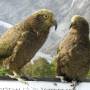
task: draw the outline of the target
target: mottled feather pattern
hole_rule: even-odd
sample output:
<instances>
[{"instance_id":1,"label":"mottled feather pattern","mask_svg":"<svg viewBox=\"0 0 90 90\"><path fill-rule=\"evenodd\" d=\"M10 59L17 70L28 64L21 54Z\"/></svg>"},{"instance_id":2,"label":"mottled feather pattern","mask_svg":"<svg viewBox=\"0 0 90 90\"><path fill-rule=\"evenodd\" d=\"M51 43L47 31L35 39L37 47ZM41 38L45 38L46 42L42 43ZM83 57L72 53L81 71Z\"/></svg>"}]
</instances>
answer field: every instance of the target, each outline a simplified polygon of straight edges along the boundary
<instances>
[{"instance_id":1,"label":"mottled feather pattern","mask_svg":"<svg viewBox=\"0 0 90 90\"><path fill-rule=\"evenodd\" d=\"M30 16L28 17L24 20L18 23L12 27L3 34L0 39L0 64L2 64L2 67L6 68L7 70L8 68L8 71L13 74L13 72L15 72L19 74L20 74L20 69L30 61L36 53L41 47L43 45L47 38L49 33L50 27L53 27L51 26L56 25L56 21L52 11L51 11L47 9L42 9L34 13ZM48 17L43 17L46 15Z\"/></svg>"},{"instance_id":2,"label":"mottled feather pattern","mask_svg":"<svg viewBox=\"0 0 90 90\"><path fill-rule=\"evenodd\" d=\"M70 30L68 34L60 44L59 47L59 51L57 61L57 71L58 75L66 76L65 77L65 78L67 81L72 80L82 81L82 80L86 78L86 76L88 73L90 66L90 48L89 33L89 27L88 23L83 17L79 16L76 17L76 15L73 21L74 22L71 22Z\"/></svg>"}]
</instances>

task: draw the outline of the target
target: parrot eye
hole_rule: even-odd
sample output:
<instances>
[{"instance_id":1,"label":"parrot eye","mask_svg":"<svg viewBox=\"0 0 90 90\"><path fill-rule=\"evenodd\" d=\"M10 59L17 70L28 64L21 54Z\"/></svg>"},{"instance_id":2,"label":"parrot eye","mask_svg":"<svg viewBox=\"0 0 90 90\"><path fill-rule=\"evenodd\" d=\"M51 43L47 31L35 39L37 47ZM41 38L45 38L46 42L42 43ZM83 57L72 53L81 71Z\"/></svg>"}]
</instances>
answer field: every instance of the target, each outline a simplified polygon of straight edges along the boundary
<instances>
[{"instance_id":1,"label":"parrot eye","mask_svg":"<svg viewBox=\"0 0 90 90\"><path fill-rule=\"evenodd\" d=\"M43 16L46 20L48 17L48 15L43 15Z\"/></svg>"}]
</instances>

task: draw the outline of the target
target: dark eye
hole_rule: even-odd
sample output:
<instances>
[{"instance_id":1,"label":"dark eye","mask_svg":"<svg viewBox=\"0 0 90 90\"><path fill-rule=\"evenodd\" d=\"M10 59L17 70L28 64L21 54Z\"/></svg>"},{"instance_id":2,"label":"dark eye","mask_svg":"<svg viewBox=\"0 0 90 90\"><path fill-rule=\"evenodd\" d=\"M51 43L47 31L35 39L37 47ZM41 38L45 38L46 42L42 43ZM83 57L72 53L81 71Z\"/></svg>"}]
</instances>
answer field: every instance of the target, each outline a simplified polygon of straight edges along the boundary
<instances>
[{"instance_id":1,"label":"dark eye","mask_svg":"<svg viewBox=\"0 0 90 90\"><path fill-rule=\"evenodd\" d=\"M48 17L48 15L43 15L43 16L46 20Z\"/></svg>"}]
</instances>

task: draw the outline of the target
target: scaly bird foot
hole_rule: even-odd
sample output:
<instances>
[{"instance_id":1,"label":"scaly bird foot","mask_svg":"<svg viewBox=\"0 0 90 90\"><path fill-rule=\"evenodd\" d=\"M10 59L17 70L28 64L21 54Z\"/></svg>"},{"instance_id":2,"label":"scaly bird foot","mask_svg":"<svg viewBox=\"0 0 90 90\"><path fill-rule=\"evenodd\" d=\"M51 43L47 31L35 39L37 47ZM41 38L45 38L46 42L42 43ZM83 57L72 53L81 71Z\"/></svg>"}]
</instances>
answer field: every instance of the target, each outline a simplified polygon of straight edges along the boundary
<instances>
[{"instance_id":1,"label":"scaly bird foot","mask_svg":"<svg viewBox=\"0 0 90 90\"><path fill-rule=\"evenodd\" d=\"M21 78L20 77L17 73L13 71L13 75L7 74L5 74L11 78L16 79L22 83L29 85L29 83L23 79Z\"/></svg>"},{"instance_id":2,"label":"scaly bird foot","mask_svg":"<svg viewBox=\"0 0 90 90\"><path fill-rule=\"evenodd\" d=\"M62 83L63 83L67 82L65 81L63 76L56 76L56 78L60 79Z\"/></svg>"},{"instance_id":3,"label":"scaly bird foot","mask_svg":"<svg viewBox=\"0 0 90 90\"><path fill-rule=\"evenodd\" d=\"M72 90L76 90L76 86L80 84L76 81L72 81L71 87L72 86L73 87Z\"/></svg>"}]
</instances>

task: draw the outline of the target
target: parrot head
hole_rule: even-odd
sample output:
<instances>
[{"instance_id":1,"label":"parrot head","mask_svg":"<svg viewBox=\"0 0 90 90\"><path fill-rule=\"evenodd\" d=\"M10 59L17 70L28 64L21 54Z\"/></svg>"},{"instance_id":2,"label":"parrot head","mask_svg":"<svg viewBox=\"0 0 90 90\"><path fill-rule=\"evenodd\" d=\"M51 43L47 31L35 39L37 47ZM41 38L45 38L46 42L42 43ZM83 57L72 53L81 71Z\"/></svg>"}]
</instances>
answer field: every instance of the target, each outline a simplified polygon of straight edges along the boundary
<instances>
[{"instance_id":1,"label":"parrot head","mask_svg":"<svg viewBox=\"0 0 90 90\"><path fill-rule=\"evenodd\" d=\"M85 32L89 33L89 25L87 21L84 17L78 15L74 15L71 19L71 23L70 28L72 28L84 33L87 33Z\"/></svg>"},{"instance_id":2,"label":"parrot head","mask_svg":"<svg viewBox=\"0 0 90 90\"><path fill-rule=\"evenodd\" d=\"M55 31L57 28L57 20L56 22L55 17L53 13L53 12L47 9L42 9L38 11L37 11L31 15L31 19L30 22L31 20L31 25L34 30L38 30L35 32L48 32L50 28L50 27L55 26Z\"/></svg>"}]
</instances>

